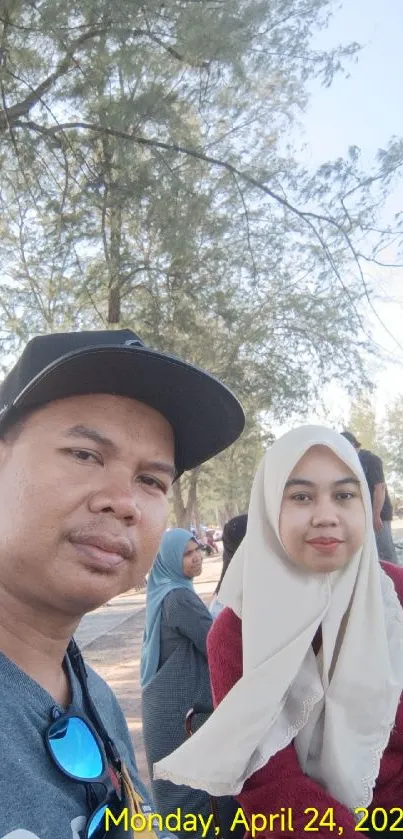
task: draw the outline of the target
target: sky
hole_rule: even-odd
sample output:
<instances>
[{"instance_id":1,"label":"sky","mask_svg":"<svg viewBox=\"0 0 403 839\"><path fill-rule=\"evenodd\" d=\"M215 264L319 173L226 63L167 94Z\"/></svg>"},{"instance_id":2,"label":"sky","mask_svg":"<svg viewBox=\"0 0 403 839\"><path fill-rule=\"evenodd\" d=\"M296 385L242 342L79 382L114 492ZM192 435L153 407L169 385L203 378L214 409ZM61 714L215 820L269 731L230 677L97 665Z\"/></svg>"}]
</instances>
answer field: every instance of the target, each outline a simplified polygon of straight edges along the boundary
<instances>
[{"instance_id":1,"label":"sky","mask_svg":"<svg viewBox=\"0 0 403 839\"><path fill-rule=\"evenodd\" d=\"M330 26L313 39L313 46L324 49L353 41L363 45L356 63L347 63L349 78L338 75L330 88L322 88L318 82L311 84L311 101L300 122L303 131L298 133L301 146L300 159L315 168L325 161L346 156L350 144L359 146L366 166L370 166L379 148L385 148L392 136L403 137L403 0L347 0L343 5L337 6ZM403 269L374 269L369 274L377 292L388 297L387 301L375 303L375 313L371 318L371 327L374 340L388 358L382 369L374 373L374 380L377 386L374 402L378 418L382 419L386 403L403 392ZM349 400L340 388L332 386L326 392L324 398L330 421L348 420ZM393 213L403 209L403 181L391 197L384 220L389 221ZM312 413L307 419L312 422L323 421L323 413ZM286 424L273 429L278 435L292 426ZM394 254L388 253L387 257L393 262Z\"/></svg>"}]
</instances>

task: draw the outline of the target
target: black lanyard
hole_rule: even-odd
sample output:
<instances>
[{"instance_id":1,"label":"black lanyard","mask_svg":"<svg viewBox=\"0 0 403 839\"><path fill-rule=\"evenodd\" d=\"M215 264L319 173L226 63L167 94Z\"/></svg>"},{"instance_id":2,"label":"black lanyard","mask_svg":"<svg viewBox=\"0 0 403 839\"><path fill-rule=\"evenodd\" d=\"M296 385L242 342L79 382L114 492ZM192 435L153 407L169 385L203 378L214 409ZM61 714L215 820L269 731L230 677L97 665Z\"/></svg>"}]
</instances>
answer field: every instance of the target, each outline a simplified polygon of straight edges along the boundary
<instances>
[{"instance_id":1,"label":"black lanyard","mask_svg":"<svg viewBox=\"0 0 403 839\"><path fill-rule=\"evenodd\" d=\"M72 668L79 681L82 691L83 697L86 707L86 711L97 732L103 743L108 761L117 775L120 783L121 777L122 762L118 751L113 741L106 730L93 702L88 687L88 676L84 661L80 651L74 639L71 639L67 649L67 653Z\"/></svg>"}]
</instances>

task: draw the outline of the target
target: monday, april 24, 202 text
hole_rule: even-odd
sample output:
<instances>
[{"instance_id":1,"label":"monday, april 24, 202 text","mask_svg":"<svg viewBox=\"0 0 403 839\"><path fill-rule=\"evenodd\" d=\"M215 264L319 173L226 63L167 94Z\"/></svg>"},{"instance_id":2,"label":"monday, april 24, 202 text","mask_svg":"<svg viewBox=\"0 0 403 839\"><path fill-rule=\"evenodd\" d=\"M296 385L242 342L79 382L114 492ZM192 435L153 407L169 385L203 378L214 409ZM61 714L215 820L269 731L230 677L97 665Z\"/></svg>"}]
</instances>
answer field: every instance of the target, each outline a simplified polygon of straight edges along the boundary
<instances>
[{"instance_id":1,"label":"monday, april 24, 202 text","mask_svg":"<svg viewBox=\"0 0 403 839\"><path fill-rule=\"evenodd\" d=\"M214 824L214 818L212 814L206 818L201 814L182 813L180 808L164 817L156 813L138 814L131 815L128 808L124 808L119 814L115 815L109 810L106 811L106 832L119 825L125 830L140 834L146 831L165 830L175 832L180 831L192 833L200 831L199 835L204 839ZM279 813L258 813L247 816L241 807L237 809L228 832L233 832L241 824L252 838L263 832L275 834L295 832L293 808L281 808ZM356 825L354 830L358 833L367 833L370 828L381 834L386 831L395 832L403 832L403 807L393 807L389 812L383 808L376 808L371 812L361 806L355 810ZM304 821L303 827L299 822L298 831L317 833L321 828L322 836L325 831L340 837L343 833L343 828L335 821L333 808L328 808L322 815L316 808L308 807L303 811ZM219 828L215 826L215 835L220 835Z\"/></svg>"}]
</instances>

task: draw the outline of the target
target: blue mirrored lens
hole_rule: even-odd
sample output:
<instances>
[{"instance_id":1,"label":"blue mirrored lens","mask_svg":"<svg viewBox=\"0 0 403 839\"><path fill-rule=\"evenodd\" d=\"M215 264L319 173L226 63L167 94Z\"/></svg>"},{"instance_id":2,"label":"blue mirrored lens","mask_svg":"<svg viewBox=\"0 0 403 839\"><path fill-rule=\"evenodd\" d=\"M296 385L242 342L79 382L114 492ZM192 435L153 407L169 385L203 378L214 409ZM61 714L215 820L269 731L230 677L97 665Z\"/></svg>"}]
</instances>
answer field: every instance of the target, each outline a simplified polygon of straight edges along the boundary
<instances>
[{"instance_id":1,"label":"blue mirrored lens","mask_svg":"<svg viewBox=\"0 0 403 839\"><path fill-rule=\"evenodd\" d=\"M104 819L106 810L108 805L104 804L94 814L88 823L86 835L89 839L97 839L98 835L100 837L104 835ZM98 834L98 828L102 828L101 829Z\"/></svg>"},{"instance_id":2,"label":"blue mirrored lens","mask_svg":"<svg viewBox=\"0 0 403 839\"><path fill-rule=\"evenodd\" d=\"M48 737L49 746L56 760L64 770L78 780L95 780L103 774L103 758L99 746L92 733L84 721L77 717L62 718L51 726Z\"/></svg>"}]
</instances>

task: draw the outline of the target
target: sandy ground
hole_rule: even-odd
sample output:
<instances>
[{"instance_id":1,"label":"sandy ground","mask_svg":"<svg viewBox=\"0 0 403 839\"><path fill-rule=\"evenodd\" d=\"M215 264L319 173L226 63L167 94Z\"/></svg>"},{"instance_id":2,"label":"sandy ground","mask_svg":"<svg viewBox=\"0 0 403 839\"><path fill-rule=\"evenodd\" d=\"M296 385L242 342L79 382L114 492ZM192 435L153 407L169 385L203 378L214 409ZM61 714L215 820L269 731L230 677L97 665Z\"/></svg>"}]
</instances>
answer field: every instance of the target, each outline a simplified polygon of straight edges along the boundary
<instances>
[{"instance_id":1,"label":"sandy ground","mask_svg":"<svg viewBox=\"0 0 403 839\"><path fill-rule=\"evenodd\" d=\"M86 661L107 681L117 696L125 714L133 741L138 765L142 778L148 783L148 775L141 730L141 701L139 671L141 646L144 627L145 607L145 593L130 592L111 601L110 605L102 607L84 618L75 636L81 647ZM206 558L203 564L203 571L195 586L198 593L208 605L221 571L221 555L217 558Z\"/></svg>"}]
</instances>

